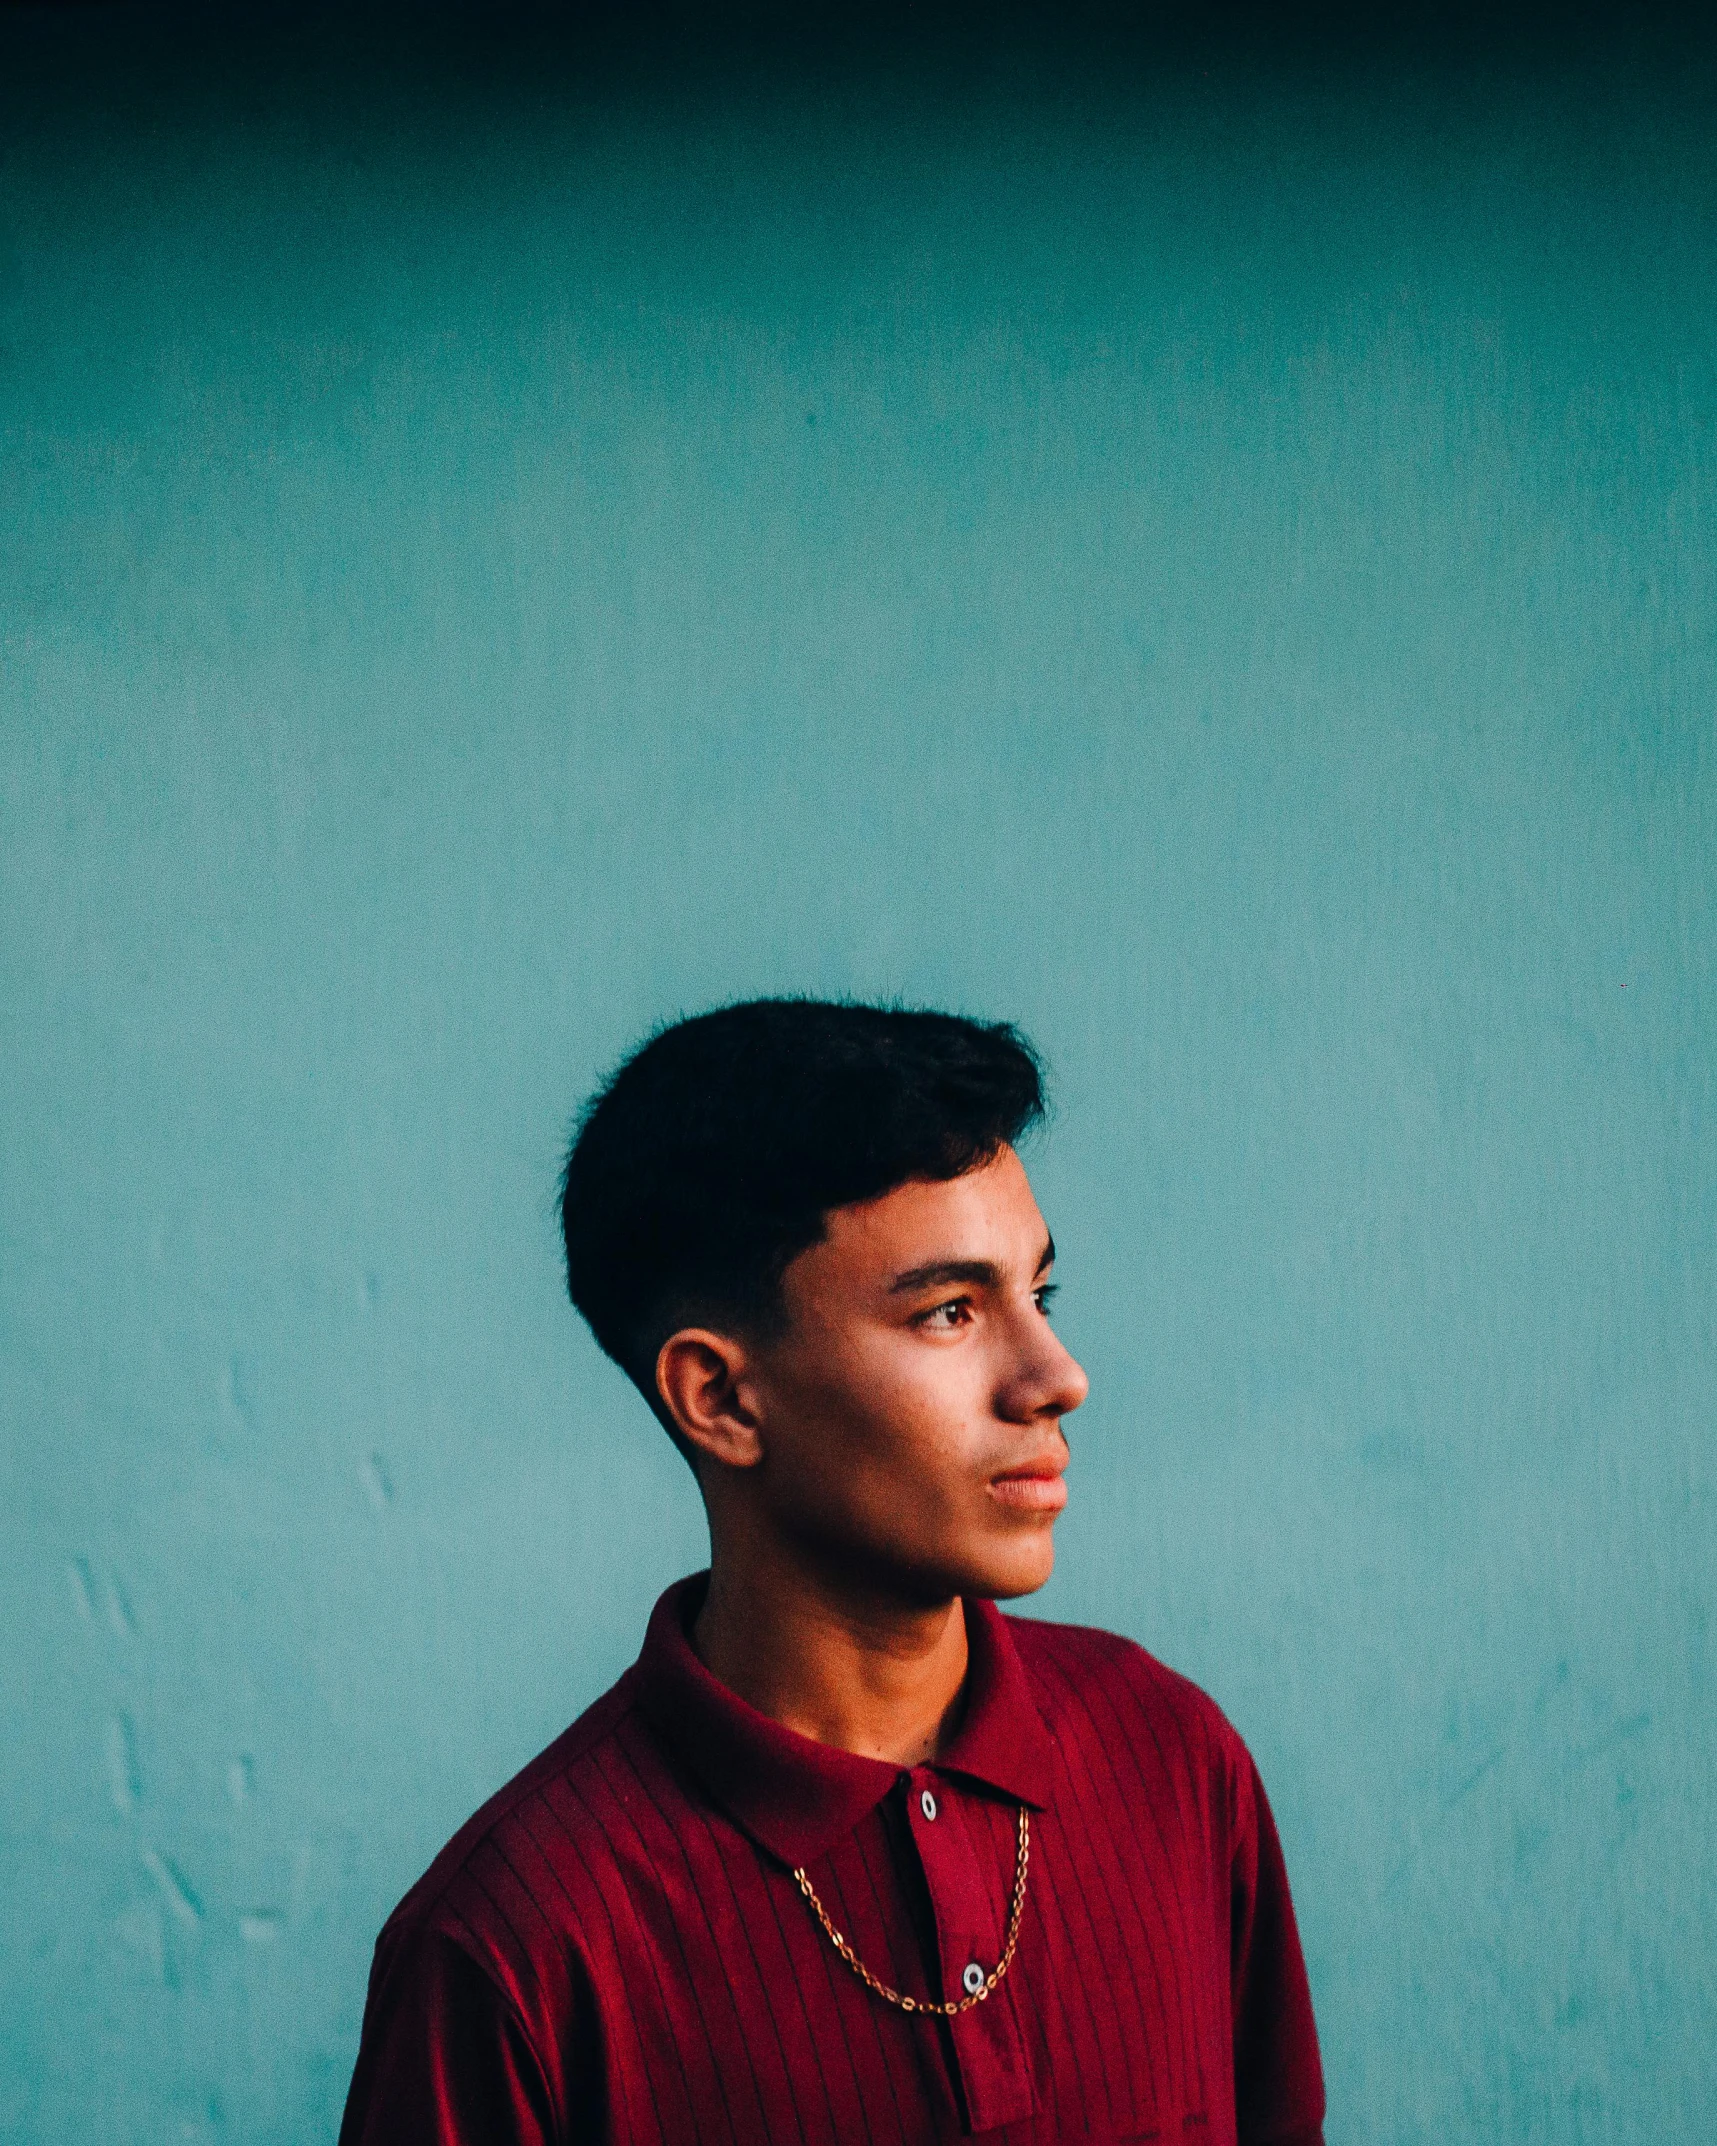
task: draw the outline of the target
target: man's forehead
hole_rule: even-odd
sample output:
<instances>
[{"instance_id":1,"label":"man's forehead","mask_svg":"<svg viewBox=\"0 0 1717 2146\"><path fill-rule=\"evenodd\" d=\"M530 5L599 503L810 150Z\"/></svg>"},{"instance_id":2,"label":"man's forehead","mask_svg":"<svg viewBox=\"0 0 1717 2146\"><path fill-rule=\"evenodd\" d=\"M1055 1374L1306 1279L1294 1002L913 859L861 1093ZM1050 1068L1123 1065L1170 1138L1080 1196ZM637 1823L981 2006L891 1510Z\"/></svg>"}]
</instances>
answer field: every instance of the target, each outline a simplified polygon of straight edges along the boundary
<instances>
[{"instance_id":1,"label":"man's forehead","mask_svg":"<svg viewBox=\"0 0 1717 2146\"><path fill-rule=\"evenodd\" d=\"M1023 1165L1012 1147L1004 1147L995 1157L960 1176L945 1180L912 1180L871 1201L832 1210L826 1220L824 1244L833 1253L912 1266L921 1258L978 1256L1005 1257L1016 1251L1035 1259L1045 1230Z\"/></svg>"}]
</instances>

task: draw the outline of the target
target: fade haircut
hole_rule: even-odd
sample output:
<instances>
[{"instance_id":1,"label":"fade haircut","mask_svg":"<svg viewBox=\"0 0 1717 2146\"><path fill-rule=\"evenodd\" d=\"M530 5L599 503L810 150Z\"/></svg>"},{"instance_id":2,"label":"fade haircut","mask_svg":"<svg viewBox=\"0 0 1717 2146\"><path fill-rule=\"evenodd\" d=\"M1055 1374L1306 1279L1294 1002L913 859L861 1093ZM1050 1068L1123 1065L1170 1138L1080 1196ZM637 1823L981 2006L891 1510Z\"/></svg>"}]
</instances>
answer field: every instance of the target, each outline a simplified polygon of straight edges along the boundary
<instances>
[{"instance_id":1,"label":"fade haircut","mask_svg":"<svg viewBox=\"0 0 1717 2146\"><path fill-rule=\"evenodd\" d=\"M1043 1071L1034 1049L1010 1023L981 1023L942 1012L781 997L731 1005L663 1027L622 1063L580 1113L560 1187L568 1292L602 1349L626 1372L679 1443L655 1386L655 1362L662 1342L682 1325L701 1324L769 1340L784 1328L781 1279L792 1258L821 1240L830 1210L876 1198L912 1180L948 1181L984 1163L1043 1118Z\"/></svg>"}]
</instances>

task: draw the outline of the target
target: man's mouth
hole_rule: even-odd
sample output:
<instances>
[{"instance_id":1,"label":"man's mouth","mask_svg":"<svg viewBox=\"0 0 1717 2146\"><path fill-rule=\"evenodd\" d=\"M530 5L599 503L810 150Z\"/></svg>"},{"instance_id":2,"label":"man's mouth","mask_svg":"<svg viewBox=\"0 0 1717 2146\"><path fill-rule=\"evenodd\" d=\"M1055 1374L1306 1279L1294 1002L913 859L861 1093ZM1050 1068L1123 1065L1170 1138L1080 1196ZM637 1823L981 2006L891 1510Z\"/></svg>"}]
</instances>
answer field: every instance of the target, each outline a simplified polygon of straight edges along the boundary
<instances>
[{"instance_id":1,"label":"man's mouth","mask_svg":"<svg viewBox=\"0 0 1717 2146\"><path fill-rule=\"evenodd\" d=\"M1032 1461L992 1477L989 1486L991 1493L1008 1509L1024 1514L1054 1514L1067 1504L1068 1491L1062 1476L1068 1457L1064 1448L1060 1454Z\"/></svg>"}]
</instances>

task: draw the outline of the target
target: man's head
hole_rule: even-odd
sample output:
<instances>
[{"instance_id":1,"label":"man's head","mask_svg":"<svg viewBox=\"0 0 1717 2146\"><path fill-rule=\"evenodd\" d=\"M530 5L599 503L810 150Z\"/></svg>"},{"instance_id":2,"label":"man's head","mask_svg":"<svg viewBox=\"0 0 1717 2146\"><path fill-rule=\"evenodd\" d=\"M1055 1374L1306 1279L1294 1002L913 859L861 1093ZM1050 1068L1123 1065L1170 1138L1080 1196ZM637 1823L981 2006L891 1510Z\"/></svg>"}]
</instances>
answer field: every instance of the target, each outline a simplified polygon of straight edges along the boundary
<instances>
[{"instance_id":1,"label":"man's head","mask_svg":"<svg viewBox=\"0 0 1717 2146\"><path fill-rule=\"evenodd\" d=\"M1046 1323L1050 1241L1013 1145L1043 1114L1036 1057L1014 1029L941 1015L797 999L736 1005L665 1029L626 1061L584 1113L566 1168L562 1208L570 1293L604 1349L629 1373L697 1470L715 1537L762 1529L806 1556L870 1575L890 1592L1021 1594L1047 1578L1065 1449L1059 1419L1083 1400L1086 1380Z\"/></svg>"}]
</instances>

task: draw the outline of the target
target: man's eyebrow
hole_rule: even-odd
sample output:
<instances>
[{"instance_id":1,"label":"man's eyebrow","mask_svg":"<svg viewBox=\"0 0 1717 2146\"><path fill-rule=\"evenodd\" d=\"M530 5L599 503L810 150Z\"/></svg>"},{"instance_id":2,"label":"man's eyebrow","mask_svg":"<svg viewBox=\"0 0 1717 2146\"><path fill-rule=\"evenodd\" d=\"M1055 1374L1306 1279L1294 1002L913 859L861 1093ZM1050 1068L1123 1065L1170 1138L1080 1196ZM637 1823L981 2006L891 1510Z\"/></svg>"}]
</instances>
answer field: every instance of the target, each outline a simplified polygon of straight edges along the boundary
<instances>
[{"instance_id":1,"label":"man's eyebrow","mask_svg":"<svg viewBox=\"0 0 1717 2146\"><path fill-rule=\"evenodd\" d=\"M966 1260L954 1258L933 1261L905 1271L895 1277L889 1285L889 1294L903 1294L952 1283L964 1283L984 1288L999 1285L1000 1273L994 1263L984 1259ZM1034 1279L1041 1275L1056 1259L1054 1243L1051 1236L1046 1242L1034 1273Z\"/></svg>"}]
</instances>

